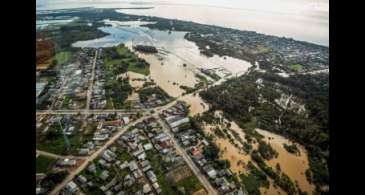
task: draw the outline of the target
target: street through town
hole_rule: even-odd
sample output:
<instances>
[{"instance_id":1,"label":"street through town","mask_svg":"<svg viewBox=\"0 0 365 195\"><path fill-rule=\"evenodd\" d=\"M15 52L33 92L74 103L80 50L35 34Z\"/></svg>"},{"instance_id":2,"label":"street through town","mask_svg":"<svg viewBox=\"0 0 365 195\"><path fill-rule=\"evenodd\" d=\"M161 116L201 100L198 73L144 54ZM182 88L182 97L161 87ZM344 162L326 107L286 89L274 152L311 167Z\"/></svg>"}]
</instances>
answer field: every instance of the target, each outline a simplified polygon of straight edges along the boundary
<instances>
[{"instance_id":1,"label":"street through town","mask_svg":"<svg viewBox=\"0 0 365 195\"><path fill-rule=\"evenodd\" d=\"M96 151L89 156L84 158L85 160L81 165L69 173L69 175L59 184L50 192L50 195L56 195L76 176L83 170L106 149L111 145L124 133L131 127L140 122L150 117L154 117L158 118L160 123L165 131L169 136L172 140L177 150L182 156L185 161L210 195L214 195L218 194L206 177L206 176L201 173L185 150L181 148L173 136L164 122L158 117L159 111L164 110L172 106L183 97L190 94L186 94L179 96L169 103L163 106L147 109L142 109L134 110L134 112L130 110L97 110L89 109L89 103L86 109L76 110L49 110L37 111L37 114L98 114L119 113L130 114L134 114L139 111L142 111L143 117L140 118L130 123L122 128L101 147ZM93 83L92 82L88 92L88 102L90 101L91 91ZM224 79L221 79L209 86L213 86L221 82ZM197 93L202 90L207 89L205 88L194 91ZM49 152L47 155L51 155Z\"/></svg>"},{"instance_id":2,"label":"street through town","mask_svg":"<svg viewBox=\"0 0 365 195\"><path fill-rule=\"evenodd\" d=\"M213 195L218 195L217 191L213 188L209 181L206 177L199 169L195 164L190 157L183 148L182 149L178 142L175 138L171 132L171 130L166 123L159 118L158 119L159 124L163 127L163 129L174 143L175 147L179 154L181 154L181 155L187 164L208 192L208 194Z\"/></svg>"}]
</instances>

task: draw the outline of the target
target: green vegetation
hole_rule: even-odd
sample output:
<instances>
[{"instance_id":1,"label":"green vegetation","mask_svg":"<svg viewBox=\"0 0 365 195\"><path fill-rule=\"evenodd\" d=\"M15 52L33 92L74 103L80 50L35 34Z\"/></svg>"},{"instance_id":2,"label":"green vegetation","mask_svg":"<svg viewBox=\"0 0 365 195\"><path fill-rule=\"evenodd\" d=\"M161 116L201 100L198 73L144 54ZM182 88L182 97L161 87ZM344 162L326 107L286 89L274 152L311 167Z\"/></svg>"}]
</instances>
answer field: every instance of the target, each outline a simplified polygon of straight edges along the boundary
<instances>
[{"instance_id":1,"label":"green vegetation","mask_svg":"<svg viewBox=\"0 0 365 195\"><path fill-rule=\"evenodd\" d=\"M181 89L185 90L184 94L188 94L193 92L197 90L198 89L187 86L182 85L178 87L182 88Z\"/></svg>"},{"instance_id":2,"label":"green vegetation","mask_svg":"<svg viewBox=\"0 0 365 195\"><path fill-rule=\"evenodd\" d=\"M218 81L221 77L214 72L210 71L204 71L204 75L205 74L211 78L216 81Z\"/></svg>"},{"instance_id":3,"label":"green vegetation","mask_svg":"<svg viewBox=\"0 0 365 195\"><path fill-rule=\"evenodd\" d=\"M157 47L152 46L142 45L137 45L132 48L135 49L137 51L145 53L156 53L159 51L155 48Z\"/></svg>"},{"instance_id":4,"label":"green vegetation","mask_svg":"<svg viewBox=\"0 0 365 195\"><path fill-rule=\"evenodd\" d=\"M224 138L225 136L225 135L219 127L216 127L214 130L214 134L221 138Z\"/></svg>"},{"instance_id":5,"label":"green vegetation","mask_svg":"<svg viewBox=\"0 0 365 195\"><path fill-rule=\"evenodd\" d=\"M107 103L110 108L111 104L114 108L119 109L124 108L124 103L127 99L129 94L132 92L132 88L129 83L128 80L129 79L121 79L115 80L111 78L107 79L105 80L107 80L105 86L107 101L108 99Z\"/></svg>"},{"instance_id":6,"label":"green vegetation","mask_svg":"<svg viewBox=\"0 0 365 195\"><path fill-rule=\"evenodd\" d=\"M57 62L57 64L63 64L61 65L68 63L70 61L71 57L71 52L67 51L62 52L57 53L56 52L55 59Z\"/></svg>"},{"instance_id":7,"label":"green vegetation","mask_svg":"<svg viewBox=\"0 0 365 195\"><path fill-rule=\"evenodd\" d=\"M217 145L213 143L209 144L209 145L204 147L204 149L203 153L205 157L209 160L214 160L218 159L220 150L219 149Z\"/></svg>"},{"instance_id":8,"label":"green vegetation","mask_svg":"<svg viewBox=\"0 0 365 195\"><path fill-rule=\"evenodd\" d=\"M275 151L271 146L271 145L263 141L259 141L259 143L258 150L260 154L264 159L269 160L273 158L277 158L278 154L279 153Z\"/></svg>"},{"instance_id":9,"label":"green vegetation","mask_svg":"<svg viewBox=\"0 0 365 195\"><path fill-rule=\"evenodd\" d=\"M191 194L196 191L202 188L202 186L200 182L195 175L192 175L179 181L176 185L178 189L181 188L183 188L185 193L183 194Z\"/></svg>"},{"instance_id":10,"label":"green vegetation","mask_svg":"<svg viewBox=\"0 0 365 195\"><path fill-rule=\"evenodd\" d=\"M253 175L249 174L250 175L245 175L243 172L240 176L242 182L245 187L245 188L249 194L258 195L260 195L259 186L260 188L260 183L257 178Z\"/></svg>"},{"instance_id":11,"label":"green vegetation","mask_svg":"<svg viewBox=\"0 0 365 195\"><path fill-rule=\"evenodd\" d=\"M43 133L41 128L38 132L37 130L36 139L36 147L37 149L57 154L78 154L78 150L84 142L85 143L92 138L90 137L92 136L84 135L76 129L79 129L81 124L78 120L74 124L75 129L73 133L70 135L66 135L70 145L69 146L69 150L67 150L64 137L62 131L61 127L59 126L58 122L55 123L50 125L47 131Z\"/></svg>"},{"instance_id":12,"label":"green vegetation","mask_svg":"<svg viewBox=\"0 0 365 195\"><path fill-rule=\"evenodd\" d=\"M209 82L208 79L204 76L200 74L195 74L195 76L201 81L199 82L203 82L206 86Z\"/></svg>"},{"instance_id":13,"label":"green vegetation","mask_svg":"<svg viewBox=\"0 0 365 195\"><path fill-rule=\"evenodd\" d=\"M60 183L65 179L68 174L68 172L66 171L61 171L57 172L52 172L46 175L46 177L42 180L40 185L44 188L50 190L48 189L53 189L56 185Z\"/></svg>"},{"instance_id":14,"label":"green vegetation","mask_svg":"<svg viewBox=\"0 0 365 195\"><path fill-rule=\"evenodd\" d=\"M162 194L174 194L176 193L174 189L171 187L170 183L171 182L166 179L165 174L167 172L166 167L162 166L162 161L160 157L156 151L151 151L147 152L147 158L150 162L151 166L154 171L154 172L156 175L158 182L160 185L162 192Z\"/></svg>"},{"instance_id":15,"label":"green vegetation","mask_svg":"<svg viewBox=\"0 0 365 195\"><path fill-rule=\"evenodd\" d=\"M285 143L284 142L283 146L288 152L293 154L300 155L300 151L297 145L298 144L292 143L294 144L289 145Z\"/></svg>"},{"instance_id":16,"label":"green vegetation","mask_svg":"<svg viewBox=\"0 0 365 195\"><path fill-rule=\"evenodd\" d=\"M257 72L253 71L246 75L228 80L221 85L212 87L205 91L200 92L200 96L211 105L210 109L213 111L218 110L223 110L224 116L229 120L235 121L245 132L249 141L253 138L260 140L260 136L254 129L256 127L274 132L290 139L302 145L307 149L309 156L313 183L319 187L328 184L329 179L328 168L329 151L328 98L329 82L328 74L304 75L295 75L285 78L274 74ZM295 101L305 105L306 111L298 112L294 109L284 109L274 101L280 97L280 93L289 94L295 96ZM260 88L256 81L262 78L262 84Z\"/></svg>"},{"instance_id":17,"label":"green vegetation","mask_svg":"<svg viewBox=\"0 0 365 195\"><path fill-rule=\"evenodd\" d=\"M264 173L253 165L251 161L249 161L247 165L249 172L249 174L248 175L244 174L245 173L240 174L241 180L242 182L249 194L253 194L258 195L260 194L259 188L262 187L268 188L270 184L265 173Z\"/></svg>"},{"instance_id":18,"label":"green vegetation","mask_svg":"<svg viewBox=\"0 0 365 195\"><path fill-rule=\"evenodd\" d=\"M57 28L48 29L41 31L47 34L46 37L49 37L53 42L55 46L55 51L63 52L64 51L75 51L78 49L71 46L74 43L78 41L88 40L102 37L108 35L97 28L103 24L100 22L96 22L91 26L88 25L87 19L82 19L80 18L69 23L57 25Z\"/></svg>"},{"instance_id":19,"label":"green vegetation","mask_svg":"<svg viewBox=\"0 0 365 195\"><path fill-rule=\"evenodd\" d=\"M171 97L163 90L159 87L157 86L155 87L151 87L142 89L138 91L141 102L143 102L143 103L148 101L148 98L153 97L151 96L155 95L155 98L161 100L161 101L165 101Z\"/></svg>"},{"instance_id":20,"label":"green vegetation","mask_svg":"<svg viewBox=\"0 0 365 195\"><path fill-rule=\"evenodd\" d=\"M114 74L123 73L127 71L130 71L138 73L145 75L149 75L149 65L145 60L140 58L135 54L128 49L124 44L120 44L120 45L114 47L108 48L105 49L105 61L104 61L106 66L115 66L117 67L113 70L118 72Z\"/></svg>"},{"instance_id":21,"label":"green vegetation","mask_svg":"<svg viewBox=\"0 0 365 195\"><path fill-rule=\"evenodd\" d=\"M205 112L204 112L196 117L196 120L199 122L205 122L209 124L220 124L221 121L220 118L219 118L215 116L213 111L209 110Z\"/></svg>"},{"instance_id":22,"label":"green vegetation","mask_svg":"<svg viewBox=\"0 0 365 195\"><path fill-rule=\"evenodd\" d=\"M289 67L290 69L296 71L297 72L301 70L302 70L303 66L300 64L291 64Z\"/></svg>"},{"instance_id":23,"label":"green vegetation","mask_svg":"<svg viewBox=\"0 0 365 195\"><path fill-rule=\"evenodd\" d=\"M279 173L274 171L271 167L267 166L263 159L257 151L253 151L251 154L251 157L265 174L267 175L275 181L273 182L277 185L289 194L289 195L294 194L298 191L297 190L296 186L292 180L284 173L283 172Z\"/></svg>"},{"instance_id":24,"label":"green vegetation","mask_svg":"<svg viewBox=\"0 0 365 195\"><path fill-rule=\"evenodd\" d=\"M56 161L56 159L41 155L39 155L36 159L36 173L49 173L52 169L52 167Z\"/></svg>"}]
</instances>

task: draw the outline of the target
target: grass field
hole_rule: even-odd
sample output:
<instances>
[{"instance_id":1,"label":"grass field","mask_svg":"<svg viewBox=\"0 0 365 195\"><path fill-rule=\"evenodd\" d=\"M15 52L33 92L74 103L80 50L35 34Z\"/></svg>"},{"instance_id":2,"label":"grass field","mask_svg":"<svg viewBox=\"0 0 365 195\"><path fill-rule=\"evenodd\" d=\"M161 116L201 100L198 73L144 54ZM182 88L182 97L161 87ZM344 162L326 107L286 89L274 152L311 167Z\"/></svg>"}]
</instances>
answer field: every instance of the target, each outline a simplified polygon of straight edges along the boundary
<instances>
[{"instance_id":1,"label":"grass field","mask_svg":"<svg viewBox=\"0 0 365 195\"><path fill-rule=\"evenodd\" d=\"M150 71L149 70L149 66L147 65L143 66L139 66L140 62L141 59L135 54L128 49L128 48L123 45L120 45L116 47L116 51L117 51L119 55L118 58L111 59L108 57L105 58L105 61L104 61L107 66L112 66L123 63L123 64L127 64L128 66L127 70L145 75L149 75Z\"/></svg>"},{"instance_id":2,"label":"grass field","mask_svg":"<svg viewBox=\"0 0 365 195\"><path fill-rule=\"evenodd\" d=\"M253 194L258 195L260 194L259 188L260 186L260 181L254 176L250 174L250 175L241 174L240 177L242 182L249 194Z\"/></svg>"},{"instance_id":3,"label":"grass field","mask_svg":"<svg viewBox=\"0 0 365 195\"><path fill-rule=\"evenodd\" d=\"M67 52L60 52L55 55L55 59L56 59L58 64L64 64L69 62L71 57L71 52L65 51Z\"/></svg>"},{"instance_id":4,"label":"grass field","mask_svg":"<svg viewBox=\"0 0 365 195\"><path fill-rule=\"evenodd\" d=\"M293 64L289 66L289 68L295 71L299 71L302 70L303 66L300 64Z\"/></svg>"},{"instance_id":5,"label":"grass field","mask_svg":"<svg viewBox=\"0 0 365 195\"><path fill-rule=\"evenodd\" d=\"M53 165L56 161L56 159L47 157L42 155L41 155L36 158L36 173L47 173L51 171Z\"/></svg>"},{"instance_id":6,"label":"grass field","mask_svg":"<svg viewBox=\"0 0 365 195\"><path fill-rule=\"evenodd\" d=\"M63 137L62 134L57 135L55 138L51 139L43 139L43 141L41 141L37 140L36 144L36 148L40 150L46 151L51 153L60 154L77 154L78 150L81 146L82 145L81 141L81 137L80 133L76 133L76 134L69 136L67 136L70 144L70 151L67 151L65 146L65 142ZM86 142L86 140L83 141Z\"/></svg>"},{"instance_id":7,"label":"grass field","mask_svg":"<svg viewBox=\"0 0 365 195\"><path fill-rule=\"evenodd\" d=\"M200 182L195 175L193 175L181 180L177 183L177 187L183 187L186 193L190 194L196 191L197 191L202 188L202 186Z\"/></svg>"}]
</instances>

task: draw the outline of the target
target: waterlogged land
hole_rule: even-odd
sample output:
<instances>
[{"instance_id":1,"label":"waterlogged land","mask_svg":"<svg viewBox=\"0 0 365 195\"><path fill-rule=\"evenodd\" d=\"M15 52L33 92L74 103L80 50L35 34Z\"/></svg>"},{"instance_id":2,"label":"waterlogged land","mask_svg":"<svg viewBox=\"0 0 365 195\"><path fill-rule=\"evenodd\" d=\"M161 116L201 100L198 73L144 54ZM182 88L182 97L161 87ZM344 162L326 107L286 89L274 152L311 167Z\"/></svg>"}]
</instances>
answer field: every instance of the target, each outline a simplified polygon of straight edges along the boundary
<instances>
[{"instance_id":1,"label":"waterlogged land","mask_svg":"<svg viewBox=\"0 0 365 195\"><path fill-rule=\"evenodd\" d=\"M312 105L315 99L298 101L298 97L308 90L294 91L294 97L289 108L295 110L288 110L288 106L280 104L280 108L271 108L262 101L262 97L272 102L277 99L282 99L279 93L286 92L279 88L275 93L271 90L259 90L267 85L272 88L272 83L262 83L259 78L255 86L247 85L227 79L236 77L243 78L253 64L268 71L266 77L275 81L281 78L270 78L270 74L284 75L289 79L297 74L307 75L306 71L318 71L327 66L326 48L291 40L274 38L270 36L260 35L250 32L241 33L231 30L193 23L172 20L120 14L110 10L103 10L97 15L92 15L93 9L80 12L66 13L68 17L80 17L79 21L70 22L73 29L82 28L86 24L91 39L85 38L81 40L69 39L62 48L93 48L118 46L122 43L132 52L148 64L148 71L140 72L130 68L128 72L118 76L123 77L128 77L128 82L131 87L131 92L125 100L136 101L140 99L139 90L149 83L158 86L170 96L186 101L190 107L190 116L199 116L206 111L223 110L223 113L216 113L223 118L228 116L231 120L228 127L207 122L203 128L207 134L214 135L213 140L221 150L220 159L230 161L230 170L238 175L242 173L249 175L251 171L248 167L248 162L254 162L250 153L242 149L248 141L246 128L240 128L245 126L249 118L261 113L258 126L269 131L254 129L277 153L277 157L265 160L265 164L276 171L278 163L282 173L286 174L303 191L312 194L315 189L314 184L309 184L305 173L309 167L308 152L298 144L300 155L289 153L282 145L293 143L287 139L268 131L281 132L275 127L266 124L267 120L272 121L288 120L288 116L279 115L283 109L297 113L295 105L299 105L305 112L308 107L303 106L308 100ZM244 48L244 52L237 53L240 49L235 41L231 41L232 37L239 39L246 34L252 45L255 41L251 41L263 38L265 45L261 44L254 48ZM268 178L269 184L268 188L260 186L259 190L264 194L285 194L285 190L280 187L274 187L275 180ZM136 45L148 45L157 49L157 53L149 54L137 52L132 48ZM186 93L206 87L211 83L225 85L224 90L217 87L201 93L193 93L183 96ZM284 57L279 59L270 54L275 49L266 47L280 41L280 45L274 53L283 53ZM293 47L295 52L285 56L285 46ZM259 150L259 144L255 138L256 142L251 142L251 150ZM326 178L318 180L318 175L315 185L321 186L326 183ZM298 83L291 84L300 86L302 82L310 82L299 77ZM308 59L300 55L300 51L305 51L304 55L309 55ZM258 135L248 131L250 138ZM215 29L219 32L208 36ZM59 16L65 13L60 12L53 15ZM301 64L291 62L297 60L301 61ZM311 158L317 154L311 151ZM257 98L256 95L260 93L264 95ZM225 36L221 36L225 32L230 32ZM216 40L216 44L212 44L211 40ZM242 102L239 98L247 98ZM229 94L219 94L225 91ZM86 18L91 21L85 23ZM222 130L215 130L218 126ZM245 177L238 177L239 181ZM299 114L302 118L306 115ZM318 59L315 63L312 59ZM321 75L315 74L316 78ZM219 103L215 102L220 98ZM233 48L235 52L230 52ZM314 83L310 83L311 88ZM275 119L276 115L280 119Z\"/></svg>"},{"instance_id":2,"label":"waterlogged land","mask_svg":"<svg viewBox=\"0 0 365 195\"><path fill-rule=\"evenodd\" d=\"M277 158L275 158L266 161L267 165L275 170L278 164L281 166L281 171L288 175L294 182L298 182L299 189L313 195L314 185L309 183L305 175L305 171L309 168L308 159L308 155L305 149L299 145L300 155L293 154L284 149L283 144L291 144L292 142L283 137L265 130L259 129L255 129L259 134L263 136L263 140L269 143L278 154ZM222 125L205 124L203 128L206 134L214 136L213 140L220 150L220 160L228 160L230 163L230 170L234 173L238 175L242 173L249 174L249 170L247 167L248 162L254 162L252 159L250 154L243 151L242 148L243 146L239 139L246 141L244 130L239 127L236 123L230 121L230 127L227 133L231 135L229 137L225 136L220 136L215 133L217 133L215 129L218 127L223 129ZM270 183L269 188L260 187L260 192L263 194L268 194L272 195L277 194L287 194L284 190L279 187L274 187L273 179L269 179ZM257 142L252 145L252 149L257 150L259 145ZM239 138L236 137L232 132L236 132Z\"/></svg>"}]
</instances>

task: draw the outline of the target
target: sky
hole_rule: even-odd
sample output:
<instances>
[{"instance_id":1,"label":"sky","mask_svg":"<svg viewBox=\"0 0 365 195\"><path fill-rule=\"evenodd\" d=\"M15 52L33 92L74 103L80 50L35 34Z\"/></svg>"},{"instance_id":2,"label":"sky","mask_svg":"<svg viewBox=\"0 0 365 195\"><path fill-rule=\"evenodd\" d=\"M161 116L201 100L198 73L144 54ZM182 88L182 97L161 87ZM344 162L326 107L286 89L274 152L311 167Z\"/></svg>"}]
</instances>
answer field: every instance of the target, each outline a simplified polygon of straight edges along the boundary
<instances>
[{"instance_id":1,"label":"sky","mask_svg":"<svg viewBox=\"0 0 365 195\"><path fill-rule=\"evenodd\" d=\"M37 9L49 9L83 7L117 8L130 7L155 7L154 9L148 10L125 10L126 13L132 14L157 16L192 21L207 24L212 24L244 30L254 30L262 33L296 38L295 39L307 41L323 45L328 45L329 39L329 0L170 0L166 1L160 0L37 0Z\"/></svg>"}]
</instances>

